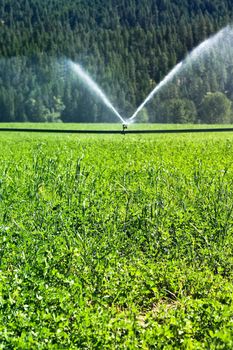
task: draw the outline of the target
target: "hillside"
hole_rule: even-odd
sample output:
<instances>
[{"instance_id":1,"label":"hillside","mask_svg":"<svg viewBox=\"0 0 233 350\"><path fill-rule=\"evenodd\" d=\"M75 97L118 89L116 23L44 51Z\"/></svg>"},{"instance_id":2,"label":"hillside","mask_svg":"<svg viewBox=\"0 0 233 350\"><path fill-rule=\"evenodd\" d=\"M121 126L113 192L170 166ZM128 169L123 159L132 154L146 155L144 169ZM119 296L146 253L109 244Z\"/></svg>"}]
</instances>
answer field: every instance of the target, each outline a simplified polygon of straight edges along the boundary
<instances>
[{"instance_id":1,"label":"hillside","mask_svg":"<svg viewBox=\"0 0 233 350\"><path fill-rule=\"evenodd\" d=\"M110 96L111 100L119 107L124 114L130 114L141 101L175 64L183 59L190 50L219 29L232 22L233 3L229 0L200 0L196 1L180 0L146 0L142 2L137 0L110 0L106 1L78 0L2 0L0 7L0 121L41 121L61 119L65 121L102 121L114 119L98 100L90 98L89 92L80 85L64 77L66 71L58 76L54 62L62 57L66 57L80 63ZM218 86L212 92L224 90Z\"/></svg>"}]
</instances>

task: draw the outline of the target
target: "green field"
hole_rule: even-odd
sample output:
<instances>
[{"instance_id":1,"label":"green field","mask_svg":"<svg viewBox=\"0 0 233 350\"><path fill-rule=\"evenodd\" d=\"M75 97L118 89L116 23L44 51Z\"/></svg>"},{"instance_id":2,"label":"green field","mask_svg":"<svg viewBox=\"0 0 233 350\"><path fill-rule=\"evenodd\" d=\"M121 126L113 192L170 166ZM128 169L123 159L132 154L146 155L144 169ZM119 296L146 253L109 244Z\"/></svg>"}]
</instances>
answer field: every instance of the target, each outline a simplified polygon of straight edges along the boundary
<instances>
[{"instance_id":1,"label":"green field","mask_svg":"<svg viewBox=\"0 0 233 350\"><path fill-rule=\"evenodd\" d=\"M229 133L170 135L91 135L70 135L14 133L0 133L0 299L0 349L233 349L233 134ZM54 127L69 128L76 126L60 124ZM45 128L53 126L44 124Z\"/></svg>"}]
</instances>

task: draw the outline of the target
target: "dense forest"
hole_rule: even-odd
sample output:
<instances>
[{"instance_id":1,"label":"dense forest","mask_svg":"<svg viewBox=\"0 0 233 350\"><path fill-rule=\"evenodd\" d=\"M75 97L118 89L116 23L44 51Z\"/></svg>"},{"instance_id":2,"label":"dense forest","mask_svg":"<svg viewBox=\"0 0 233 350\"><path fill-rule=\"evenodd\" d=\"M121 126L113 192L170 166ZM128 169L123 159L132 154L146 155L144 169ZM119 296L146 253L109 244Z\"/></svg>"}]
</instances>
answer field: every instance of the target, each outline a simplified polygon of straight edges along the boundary
<instances>
[{"instance_id":1,"label":"dense forest","mask_svg":"<svg viewBox=\"0 0 233 350\"><path fill-rule=\"evenodd\" d=\"M70 70L67 59L77 62L85 69L106 93L114 105L124 117L129 117L148 94L178 62L182 61L192 49L227 25L231 24L233 19L233 4L232 0L77 0L1 0L0 5L0 121L39 121L92 122L117 121L116 117ZM189 122L227 123L233 121L232 103L233 99L233 57L228 54L227 65L224 60L228 47L224 46L224 58L222 48L215 47L214 55L205 58L179 76L144 109L137 120L141 121L182 123ZM229 29L227 33L229 41L233 35Z\"/></svg>"}]
</instances>

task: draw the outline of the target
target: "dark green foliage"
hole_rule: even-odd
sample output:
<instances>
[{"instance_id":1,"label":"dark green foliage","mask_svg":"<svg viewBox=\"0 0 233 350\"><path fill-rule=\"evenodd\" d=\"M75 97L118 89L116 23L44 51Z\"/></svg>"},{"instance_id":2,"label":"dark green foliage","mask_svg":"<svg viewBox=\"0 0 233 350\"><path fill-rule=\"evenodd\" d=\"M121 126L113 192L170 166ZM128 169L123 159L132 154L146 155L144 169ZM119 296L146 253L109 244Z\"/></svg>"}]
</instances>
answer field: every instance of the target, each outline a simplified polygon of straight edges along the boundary
<instances>
[{"instance_id":1,"label":"dark green foliage","mask_svg":"<svg viewBox=\"0 0 233 350\"><path fill-rule=\"evenodd\" d=\"M184 99L180 99L176 98L178 99L172 99L166 100L160 105L156 108L155 121L162 123L193 123L196 121L197 113L196 108L194 104L191 100Z\"/></svg>"},{"instance_id":2,"label":"dark green foliage","mask_svg":"<svg viewBox=\"0 0 233 350\"><path fill-rule=\"evenodd\" d=\"M232 121L232 104L230 100L222 93L221 92L217 92L215 93L208 93L204 98L202 102L201 109L201 116L203 121L207 123L214 123L218 124L225 123L231 123Z\"/></svg>"},{"instance_id":3,"label":"dark green foliage","mask_svg":"<svg viewBox=\"0 0 233 350\"><path fill-rule=\"evenodd\" d=\"M75 87L70 83L64 87L60 79L60 75L55 76L51 66L51 57L61 58L65 56L81 63L90 73L110 97L111 101L116 105L125 116L129 116L142 101L154 86L159 83L172 67L184 58L187 52L228 23L232 21L233 3L228 0L202 0L198 1L178 0L148 0L141 2L134 0L128 2L124 0L87 1L59 0L54 1L40 0L2 0L0 6L0 57L4 60L0 60L0 121L50 120L77 121L116 121L116 118L107 111L100 102L93 99L80 85ZM213 76L213 84L217 90L224 92L224 88L231 96L233 91L231 78L220 86L220 80ZM201 91L198 86L194 103L198 104L205 94L213 89L206 87ZM54 96L61 100L61 108L56 109L52 104ZM11 58L7 68L5 62L7 58ZM40 79L36 76L40 74Z\"/></svg>"}]
</instances>

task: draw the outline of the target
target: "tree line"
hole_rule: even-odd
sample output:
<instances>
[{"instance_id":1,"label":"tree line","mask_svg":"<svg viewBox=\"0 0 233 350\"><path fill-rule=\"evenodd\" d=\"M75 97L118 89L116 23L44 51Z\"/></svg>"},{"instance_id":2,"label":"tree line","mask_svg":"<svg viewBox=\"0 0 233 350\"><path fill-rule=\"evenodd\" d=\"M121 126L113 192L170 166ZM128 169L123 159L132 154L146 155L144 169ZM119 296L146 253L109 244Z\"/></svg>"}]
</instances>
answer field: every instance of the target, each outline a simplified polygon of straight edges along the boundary
<instances>
[{"instance_id":1,"label":"tree line","mask_svg":"<svg viewBox=\"0 0 233 350\"><path fill-rule=\"evenodd\" d=\"M116 121L116 117L70 72L65 62L65 57L80 63L90 74L107 94L112 102L124 116L130 116L134 110L154 87L159 83L168 72L202 41L232 21L233 3L229 0L200 0L196 1L180 0L146 0L142 2L137 0L58 0L54 1L40 0L2 0L0 6L0 121L53 121L76 122L93 122ZM232 95L230 73L230 68L224 68L223 78L218 70L211 72L211 78L204 79L194 71L191 86L184 76L182 83L175 81L164 92L154 99L140 115L138 120L156 122L231 122L231 108ZM206 75L211 71L202 61L198 70L206 70ZM217 101L214 115L210 108L213 104L210 100ZM222 112L216 112L216 108L222 105Z\"/></svg>"}]
</instances>

